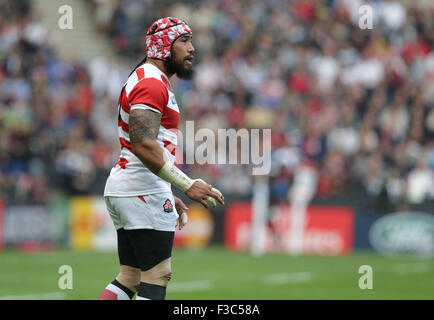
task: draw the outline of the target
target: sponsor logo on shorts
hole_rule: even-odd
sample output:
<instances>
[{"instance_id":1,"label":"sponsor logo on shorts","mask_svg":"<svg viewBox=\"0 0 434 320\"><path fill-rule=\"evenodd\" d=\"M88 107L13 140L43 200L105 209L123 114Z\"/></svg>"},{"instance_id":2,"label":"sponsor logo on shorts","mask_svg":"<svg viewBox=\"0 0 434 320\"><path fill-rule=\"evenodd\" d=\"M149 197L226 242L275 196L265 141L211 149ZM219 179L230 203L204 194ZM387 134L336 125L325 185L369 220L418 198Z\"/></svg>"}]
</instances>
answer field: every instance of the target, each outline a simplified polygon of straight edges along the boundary
<instances>
[{"instance_id":1,"label":"sponsor logo on shorts","mask_svg":"<svg viewBox=\"0 0 434 320\"><path fill-rule=\"evenodd\" d=\"M173 206L170 200L168 199L167 198L163 206L164 212L168 213L173 212Z\"/></svg>"}]
</instances>

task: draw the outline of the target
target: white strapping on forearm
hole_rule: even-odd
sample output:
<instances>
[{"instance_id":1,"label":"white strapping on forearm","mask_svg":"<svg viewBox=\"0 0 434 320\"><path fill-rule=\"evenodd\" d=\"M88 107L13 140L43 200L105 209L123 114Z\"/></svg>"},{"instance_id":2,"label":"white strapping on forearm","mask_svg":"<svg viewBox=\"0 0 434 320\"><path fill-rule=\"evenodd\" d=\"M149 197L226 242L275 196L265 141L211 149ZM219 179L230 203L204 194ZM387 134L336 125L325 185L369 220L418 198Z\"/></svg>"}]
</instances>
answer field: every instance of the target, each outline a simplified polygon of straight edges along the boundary
<instances>
[{"instance_id":1,"label":"white strapping on forearm","mask_svg":"<svg viewBox=\"0 0 434 320\"><path fill-rule=\"evenodd\" d=\"M180 189L185 192L187 190L193 185L194 181L188 177L188 176L175 166L172 162L168 160L165 164L160 170L157 175L164 180L169 182Z\"/></svg>"}]
</instances>

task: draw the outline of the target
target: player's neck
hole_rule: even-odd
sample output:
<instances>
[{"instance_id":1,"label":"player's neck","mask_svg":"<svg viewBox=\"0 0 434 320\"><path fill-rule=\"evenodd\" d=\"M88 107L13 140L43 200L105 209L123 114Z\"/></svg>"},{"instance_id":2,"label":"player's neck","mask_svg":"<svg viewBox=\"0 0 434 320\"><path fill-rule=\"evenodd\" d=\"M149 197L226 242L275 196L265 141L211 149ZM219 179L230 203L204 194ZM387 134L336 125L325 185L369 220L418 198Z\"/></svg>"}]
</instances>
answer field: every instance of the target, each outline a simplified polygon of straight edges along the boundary
<instances>
[{"instance_id":1,"label":"player's neck","mask_svg":"<svg viewBox=\"0 0 434 320\"><path fill-rule=\"evenodd\" d=\"M151 64L155 66L161 70L167 77L169 80L173 73L168 72L165 67L164 61L156 59L148 58L146 62Z\"/></svg>"}]
</instances>

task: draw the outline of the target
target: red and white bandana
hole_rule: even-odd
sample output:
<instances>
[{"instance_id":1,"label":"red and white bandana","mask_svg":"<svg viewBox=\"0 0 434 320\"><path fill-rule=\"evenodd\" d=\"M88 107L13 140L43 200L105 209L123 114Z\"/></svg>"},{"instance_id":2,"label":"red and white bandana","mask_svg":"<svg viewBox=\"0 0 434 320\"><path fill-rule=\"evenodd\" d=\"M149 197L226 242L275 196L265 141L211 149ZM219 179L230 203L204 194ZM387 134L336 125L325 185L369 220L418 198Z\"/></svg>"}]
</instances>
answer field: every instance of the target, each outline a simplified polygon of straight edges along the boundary
<instances>
[{"instance_id":1,"label":"red and white bandana","mask_svg":"<svg viewBox=\"0 0 434 320\"><path fill-rule=\"evenodd\" d=\"M190 27L181 20L173 17L166 17L154 22L148 30L145 40L146 42L146 56L149 58L154 58L163 60L167 60L170 56L171 52L171 48L174 41L181 36L192 33Z\"/></svg>"}]
</instances>

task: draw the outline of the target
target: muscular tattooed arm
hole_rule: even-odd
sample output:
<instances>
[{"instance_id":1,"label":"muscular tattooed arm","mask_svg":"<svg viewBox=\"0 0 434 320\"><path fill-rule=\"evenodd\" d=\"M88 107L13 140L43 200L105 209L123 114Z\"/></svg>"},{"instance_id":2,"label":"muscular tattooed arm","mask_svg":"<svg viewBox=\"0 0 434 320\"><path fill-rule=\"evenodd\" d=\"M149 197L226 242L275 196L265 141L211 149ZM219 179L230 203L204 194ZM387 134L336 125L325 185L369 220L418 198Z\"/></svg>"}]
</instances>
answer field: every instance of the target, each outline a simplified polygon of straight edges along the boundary
<instances>
[{"instance_id":1,"label":"muscular tattooed arm","mask_svg":"<svg viewBox=\"0 0 434 320\"><path fill-rule=\"evenodd\" d=\"M168 160L164 159L163 150L158 143L156 139L158 135L159 128L161 120L161 114L148 110L138 109L134 109L130 111L129 128L129 132L133 153L156 175L183 190L190 199L200 202L204 206L208 208L208 200L214 208L216 204L215 200L224 205L224 198L220 191L209 185L200 179L192 180Z\"/></svg>"},{"instance_id":2,"label":"muscular tattooed arm","mask_svg":"<svg viewBox=\"0 0 434 320\"><path fill-rule=\"evenodd\" d=\"M164 166L165 162L163 155L163 151L156 139L158 135L161 118L161 114L150 110L138 109L134 109L130 111L129 128L129 133L133 152L154 174L158 174L159 170Z\"/></svg>"}]
</instances>

